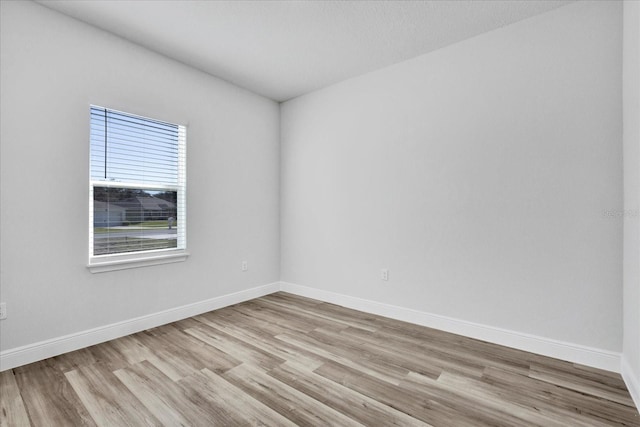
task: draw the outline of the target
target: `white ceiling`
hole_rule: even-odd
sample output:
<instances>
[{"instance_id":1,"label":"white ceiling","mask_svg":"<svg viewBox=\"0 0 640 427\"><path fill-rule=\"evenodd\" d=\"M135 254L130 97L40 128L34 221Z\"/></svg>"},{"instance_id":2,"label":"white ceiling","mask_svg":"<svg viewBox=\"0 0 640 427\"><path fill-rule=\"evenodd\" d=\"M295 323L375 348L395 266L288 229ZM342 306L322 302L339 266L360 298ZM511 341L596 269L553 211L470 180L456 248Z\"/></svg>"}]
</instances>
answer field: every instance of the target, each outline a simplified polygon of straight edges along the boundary
<instances>
[{"instance_id":1,"label":"white ceiling","mask_svg":"<svg viewBox=\"0 0 640 427\"><path fill-rule=\"evenodd\" d=\"M41 1L41 4L113 33L140 45L277 101L283 101L349 78L420 55L459 41L565 5L572 0L398 1L265 1L149 0L145 1L83 0Z\"/></svg>"}]
</instances>

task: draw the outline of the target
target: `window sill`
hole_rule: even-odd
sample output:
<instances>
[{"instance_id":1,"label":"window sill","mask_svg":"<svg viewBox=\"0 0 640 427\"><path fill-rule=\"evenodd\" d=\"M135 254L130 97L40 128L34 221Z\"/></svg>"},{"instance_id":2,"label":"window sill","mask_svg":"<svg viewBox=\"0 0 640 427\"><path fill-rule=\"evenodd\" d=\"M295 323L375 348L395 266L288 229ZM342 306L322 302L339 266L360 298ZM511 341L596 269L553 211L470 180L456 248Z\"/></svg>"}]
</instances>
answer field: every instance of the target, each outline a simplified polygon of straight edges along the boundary
<instances>
[{"instance_id":1,"label":"window sill","mask_svg":"<svg viewBox=\"0 0 640 427\"><path fill-rule=\"evenodd\" d=\"M181 262L185 261L190 254L182 249L177 251L149 253L145 254L132 254L108 256L99 258L91 258L87 266L91 273L99 273L126 269L143 267L170 263Z\"/></svg>"}]
</instances>

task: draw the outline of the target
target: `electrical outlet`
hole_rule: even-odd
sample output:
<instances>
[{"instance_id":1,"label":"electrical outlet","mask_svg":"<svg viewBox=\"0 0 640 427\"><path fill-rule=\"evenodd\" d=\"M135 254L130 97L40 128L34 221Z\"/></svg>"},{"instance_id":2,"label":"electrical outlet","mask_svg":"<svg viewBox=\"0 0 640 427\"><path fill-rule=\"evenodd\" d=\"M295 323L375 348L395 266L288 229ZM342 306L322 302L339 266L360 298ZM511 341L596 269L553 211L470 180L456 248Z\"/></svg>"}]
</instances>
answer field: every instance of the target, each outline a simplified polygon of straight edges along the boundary
<instances>
[{"instance_id":1,"label":"electrical outlet","mask_svg":"<svg viewBox=\"0 0 640 427\"><path fill-rule=\"evenodd\" d=\"M0 320L3 320L7 318L7 314L6 303L2 302L4 303L0 303Z\"/></svg>"},{"instance_id":2,"label":"electrical outlet","mask_svg":"<svg viewBox=\"0 0 640 427\"><path fill-rule=\"evenodd\" d=\"M248 270L248 262L246 261L242 261L241 266L241 270L244 272Z\"/></svg>"},{"instance_id":3,"label":"electrical outlet","mask_svg":"<svg viewBox=\"0 0 640 427\"><path fill-rule=\"evenodd\" d=\"M387 269L382 269L381 272L381 279L385 281L388 281L389 279L389 270Z\"/></svg>"}]
</instances>

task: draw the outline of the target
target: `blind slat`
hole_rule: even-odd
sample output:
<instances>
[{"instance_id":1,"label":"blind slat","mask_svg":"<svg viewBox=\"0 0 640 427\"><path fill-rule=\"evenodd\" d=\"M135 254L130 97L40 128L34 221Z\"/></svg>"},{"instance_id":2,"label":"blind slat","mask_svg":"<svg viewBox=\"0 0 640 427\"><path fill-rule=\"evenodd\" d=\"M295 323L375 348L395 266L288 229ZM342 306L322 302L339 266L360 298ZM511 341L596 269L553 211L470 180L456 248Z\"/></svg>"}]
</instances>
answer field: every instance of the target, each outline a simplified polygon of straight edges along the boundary
<instances>
[{"instance_id":1,"label":"blind slat","mask_svg":"<svg viewBox=\"0 0 640 427\"><path fill-rule=\"evenodd\" d=\"M91 176L116 181L134 180L150 184L159 180L164 184L169 183L177 183L179 177L177 171L179 160L179 126L150 119L143 118L97 107L91 107L91 136L90 140L91 154Z\"/></svg>"}]
</instances>

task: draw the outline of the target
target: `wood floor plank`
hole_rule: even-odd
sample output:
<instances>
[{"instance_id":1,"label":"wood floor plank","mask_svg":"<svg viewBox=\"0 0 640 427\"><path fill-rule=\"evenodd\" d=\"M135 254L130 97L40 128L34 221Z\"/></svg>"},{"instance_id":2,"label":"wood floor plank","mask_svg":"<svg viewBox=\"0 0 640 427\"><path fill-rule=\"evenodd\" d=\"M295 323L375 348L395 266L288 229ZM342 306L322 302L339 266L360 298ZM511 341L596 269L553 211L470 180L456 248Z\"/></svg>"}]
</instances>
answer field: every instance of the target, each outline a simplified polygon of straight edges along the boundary
<instances>
[{"instance_id":1,"label":"wood floor plank","mask_svg":"<svg viewBox=\"0 0 640 427\"><path fill-rule=\"evenodd\" d=\"M640 416L620 375L449 333L349 309L332 304L279 292L4 372L0 378L1 404L0 425L5 426L141 426L145 425L190 426L386 425L451 427L520 426L569 427L640 426Z\"/></svg>"},{"instance_id":2,"label":"wood floor plank","mask_svg":"<svg viewBox=\"0 0 640 427\"><path fill-rule=\"evenodd\" d=\"M377 328L365 320L360 320L351 316L339 316L333 315L324 311L322 306L320 307L315 306L312 308L301 308L294 305L293 306L286 302L279 301L277 297L270 295L261 299L261 302L267 305L275 306L280 310L287 314L294 316L298 316L308 320L314 323L318 323L318 327L337 325L341 325L358 329L362 329L366 331L375 332Z\"/></svg>"},{"instance_id":3,"label":"wood floor plank","mask_svg":"<svg viewBox=\"0 0 640 427\"><path fill-rule=\"evenodd\" d=\"M245 304L234 306L234 310L244 313L254 318L262 320L275 327L284 328L287 332L292 331L305 333L313 329L317 326L304 321L301 319L296 319L289 317L282 316L281 312L268 306L258 298Z\"/></svg>"},{"instance_id":4,"label":"wood floor plank","mask_svg":"<svg viewBox=\"0 0 640 427\"><path fill-rule=\"evenodd\" d=\"M0 427L19 426L31 426L28 415L12 370L8 370L0 373Z\"/></svg>"},{"instance_id":5,"label":"wood floor plank","mask_svg":"<svg viewBox=\"0 0 640 427\"><path fill-rule=\"evenodd\" d=\"M571 372L575 374L576 376L593 380L610 386L619 390L624 394L627 390L626 385L620 374L586 366L577 364L572 364L573 368Z\"/></svg>"},{"instance_id":6,"label":"wood floor plank","mask_svg":"<svg viewBox=\"0 0 640 427\"><path fill-rule=\"evenodd\" d=\"M19 386L21 395L30 420L33 426L95 426L95 423L62 372L56 367L53 359L46 360L14 369L16 382Z\"/></svg>"},{"instance_id":7,"label":"wood floor plank","mask_svg":"<svg viewBox=\"0 0 640 427\"><path fill-rule=\"evenodd\" d=\"M287 312L282 308L261 300L253 300L250 305L246 305L252 310L251 315L298 333L307 333L316 328L328 324L322 320L309 315L303 316L297 313Z\"/></svg>"},{"instance_id":8,"label":"wood floor plank","mask_svg":"<svg viewBox=\"0 0 640 427\"><path fill-rule=\"evenodd\" d=\"M242 305L240 306L233 306L232 313L224 316L219 316L217 314L210 313L206 313L202 315L208 318L219 319L221 318L225 320L231 321L238 325L242 325L245 328L259 334L264 334L274 336L284 333L292 332L292 329L284 325L278 324L268 319L258 317L257 315L261 311L248 308L247 306Z\"/></svg>"},{"instance_id":9,"label":"wood floor plank","mask_svg":"<svg viewBox=\"0 0 640 427\"><path fill-rule=\"evenodd\" d=\"M92 364L64 373L67 379L92 417L98 425L107 426L133 425L142 426L156 426L161 425L160 421L150 412L139 401L118 379L113 373L102 364Z\"/></svg>"},{"instance_id":10,"label":"wood floor plank","mask_svg":"<svg viewBox=\"0 0 640 427\"><path fill-rule=\"evenodd\" d=\"M288 419L298 425L321 426L362 426L362 424L312 398L307 395L268 375L259 368L244 364L231 369L223 375L225 379Z\"/></svg>"},{"instance_id":11,"label":"wood floor plank","mask_svg":"<svg viewBox=\"0 0 640 427\"><path fill-rule=\"evenodd\" d=\"M308 335L328 346L333 342L338 344L336 347L341 350L349 348L356 352L360 352L367 355L370 358L378 358L391 364L404 367L406 370L421 373L425 375L437 377L444 370L448 370L460 372L470 376L481 377L484 366L467 362L457 362L448 360L425 350L413 351L403 350L402 346L392 345L383 341L365 341L357 342L340 334L327 334L326 332L316 330Z\"/></svg>"},{"instance_id":12,"label":"wood floor plank","mask_svg":"<svg viewBox=\"0 0 640 427\"><path fill-rule=\"evenodd\" d=\"M154 336L149 334L146 331L140 334L139 339L143 342L147 343L154 348L154 355L146 360L153 365L171 380L176 381L193 374L199 371L202 367L198 364L193 362L188 348L183 348L175 345L168 337L172 336L173 331Z\"/></svg>"},{"instance_id":13,"label":"wood floor plank","mask_svg":"<svg viewBox=\"0 0 640 427\"><path fill-rule=\"evenodd\" d=\"M368 373L381 378L393 378L392 383L397 383L406 377L409 372L413 369L427 375L431 375L436 379L442 371L439 367L423 364L407 364L399 362L396 356L402 353L401 348L388 349L385 343L379 343L374 346L369 346L367 342L354 339L343 335L344 329L335 331L320 328L308 333L309 338L314 339L317 344L368 369Z\"/></svg>"},{"instance_id":14,"label":"wood floor plank","mask_svg":"<svg viewBox=\"0 0 640 427\"><path fill-rule=\"evenodd\" d=\"M264 368L269 369L285 362L285 360L260 349L252 345L239 340L230 335L206 325L203 325L198 327L186 329L186 333L219 350L229 355L238 360Z\"/></svg>"},{"instance_id":15,"label":"wood floor plank","mask_svg":"<svg viewBox=\"0 0 640 427\"><path fill-rule=\"evenodd\" d=\"M239 340L250 344L259 349L276 356L291 363L295 363L303 366L309 369L314 369L324 363L325 359L311 352L278 340L268 334L255 332L248 328L239 327L233 322L231 322L227 319L214 319L198 316L197 319L206 325L208 325L228 334Z\"/></svg>"},{"instance_id":16,"label":"wood floor plank","mask_svg":"<svg viewBox=\"0 0 640 427\"><path fill-rule=\"evenodd\" d=\"M532 362L541 362L560 363L570 367L570 362L560 361L520 350L482 341L443 331L393 319L378 316L371 321L379 327L378 332L386 332L390 335L411 339L426 343L435 348L439 348L448 351L466 352L470 354L483 355L486 360L508 360L516 364L523 364L527 366Z\"/></svg>"},{"instance_id":17,"label":"wood floor plank","mask_svg":"<svg viewBox=\"0 0 640 427\"><path fill-rule=\"evenodd\" d=\"M90 349L91 348L84 348L79 350L67 353L54 357L56 365L62 372L66 372L72 370L77 369L78 367L90 365L97 362L97 361Z\"/></svg>"},{"instance_id":18,"label":"wood floor plank","mask_svg":"<svg viewBox=\"0 0 640 427\"><path fill-rule=\"evenodd\" d=\"M412 426L417 427L430 425L391 407L316 374L310 370L304 370L288 362L268 372L269 375L308 395L314 399L346 415L367 425L388 426Z\"/></svg>"},{"instance_id":19,"label":"wood floor plank","mask_svg":"<svg viewBox=\"0 0 640 427\"><path fill-rule=\"evenodd\" d=\"M468 417L465 412L457 413L449 408L427 398L415 394L396 385L388 383L379 379L365 374L349 367L333 362L328 362L314 372L332 381L336 382L357 392L392 407L424 422L437 426L468 426L489 425L480 423L476 420Z\"/></svg>"},{"instance_id":20,"label":"wood floor plank","mask_svg":"<svg viewBox=\"0 0 640 427\"><path fill-rule=\"evenodd\" d=\"M208 368L215 372L223 372L241 363L243 363L230 355L210 346L180 330L168 332L158 337L154 337L144 333L137 334L140 341L154 348L154 357L148 360L175 381L197 372L204 368Z\"/></svg>"},{"instance_id":21,"label":"wood floor plank","mask_svg":"<svg viewBox=\"0 0 640 427\"><path fill-rule=\"evenodd\" d=\"M485 366L494 366L523 373L529 373L530 364L520 359L511 358L494 351L489 354L476 347L464 346L458 344L454 346L440 343L435 344L429 340L419 339L414 337L401 335L386 328L379 328L375 333L368 333L355 329L349 328L341 331L341 335L378 346L382 344L383 348L409 354L421 354L437 360L444 361L450 366L455 365L459 368L465 366L472 370L475 374L479 375Z\"/></svg>"},{"instance_id":22,"label":"wood floor plank","mask_svg":"<svg viewBox=\"0 0 640 427\"><path fill-rule=\"evenodd\" d=\"M213 424L223 426L295 426L292 422L264 404L236 387L215 373L205 368L200 372L177 382L182 386L186 393L197 394L213 408L216 414Z\"/></svg>"},{"instance_id":23,"label":"wood floor plank","mask_svg":"<svg viewBox=\"0 0 640 427\"><path fill-rule=\"evenodd\" d=\"M114 342L118 340L114 340L90 347L88 349L91 353L95 361L105 364L112 370L123 368L129 366L125 356L119 350L118 345Z\"/></svg>"},{"instance_id":24,"label":"wood floor plank","mask_svg":"<svg viewBox=\"0 0 640 427\"><path fill-rule=\"evenodd\" d=\"M551 369L536 365L532 365L529 376L535 379L547 382L586 394L599 397L628 406L632 406L633 402L629 394L617 388L612 387L602 382L584 378L571 373L572 374L555 369Z\"/></svg>"},{"instance_id":25,"label":"wood floor plank","mask_svg":"<svg viewBox=\"0 0 640 427\"><path fill-rule=\"evenodd\" d=\"M547 412L545 408L536 407L534 408L514 402L503 394L473 378L467 378L454 374L445 372L437 379L438 387L448 390L450 393L462 396L478 408L490 409L494 413L498 412L503 414L498 416L512 420L514 419L521 420L520 424L544 427L566 427L566 423L555 419L558 414ZM573 420L573 427L604 427L602 424L590 422L586 423L584 419L572 416Z\"/></svg>"},{"instance_id":26,"label":"wood floor plank","mask_svg":"<svg viewBox=\"0 0 640 427\"><path fill-rule=\"evenodd\" d=\"M510 372L491 367L485 370L482 381L495 386L506 392L511 400L515 399L534 407L546 407L564 413L566 418L574 419L576 415L584 415L595 422L603 421L612 425L623 425L636 426L640 425L640 416L634 407L604 400L598 397L576 392L544 381L533 381L527 376L523 376Z\"/></svg>"},{"instance_id":27,"label":"wood floor plank","mask_svg":"<svg viewBox=\"0 0 640 427\"><path fill-rule=\"evenodd\" d=\"M126 336L112 342L114 349L120 353L127 364L133 364L141 362L154 356L152 351L137 339L137 335L129 335L131 336Z\"/></svg>"},{"instance_id":28,"label":"wood floor plank","mask_svg":"<svg viewBox=\"0 0 640 427\"><path fill-rule=\"evenodd\" d=\"M351 355L343 356L345 349L331 348L315 341L307 336L293 336L284 334L276 337L278 339L289 344L297 346L302 349L306 349L315 353L329 360L342 364L391 384L398 384L400 380L395 376L376 367L373 368L354 359L354 351L351 351Z\"/></svg>"},{"instance_id":29,"label":"wood floor plank","mask_svg":"<svg viewBox=\"0 0 640 427\"><path fill-rule=\"evenodd\" d=\"M205 426L211 425L216 415L215 410L208 411L208 407L194 403L183 391L179 385L169 379L160 371L147 361L144 361L135 365L115 371L114 373L130 391L142 404L149 411L164 425Z\"/></svg>"},{"instance_id":30,"label":"wood floor plank","mask_svg":"<svg viewBox=\"0 0 640 427\"><path fill-rule=\"evenodd\" d=\"M286 292L280 291L282 292L273 293L260 298L263 299L274 298L280 301L286 301L289 305L298 307L302 307L312 309L318 306L325 304L324 302L310 298L292 294Z\"/></svg>"}]
</instances>

